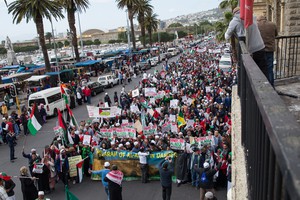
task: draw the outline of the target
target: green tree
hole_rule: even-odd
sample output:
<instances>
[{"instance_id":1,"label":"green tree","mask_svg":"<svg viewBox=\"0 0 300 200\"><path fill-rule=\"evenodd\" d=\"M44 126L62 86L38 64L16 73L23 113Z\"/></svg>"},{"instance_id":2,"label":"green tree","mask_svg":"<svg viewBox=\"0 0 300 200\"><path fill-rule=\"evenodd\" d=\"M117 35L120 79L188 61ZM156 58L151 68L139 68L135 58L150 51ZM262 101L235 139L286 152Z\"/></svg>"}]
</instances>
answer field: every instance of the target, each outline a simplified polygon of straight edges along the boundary
<instances>
[{"instance_id":1,"label":"green tree","mask_svg":"<svg viewBox=\"0 0 300 200\"><path fill-rule=\"evenodd\" d=\"M61 48L65 45L63 43L59 41L58 43L57 41L57 47L60 48Z\"/></svg>"},{"instance_id":2,"label":"green tree","mask_svg":"<svg viewBox=\"0 0 300 200\"><path fill-rule=\"evenodd\" d=\"M51 71L51 69L47 50L45 42L44 28L43 19L44 18L51 20L51 17L55 19L59 19L64 17L62 13L61 7L62 6L55 1L43 0L16 0L9 4L8 9L8 13L12 13L13 17L13 23L17 23L18 24L24 19L26 19L27 24L31 19L35 22L38 35L39 35L39 40L42 50L45 63L46 71Z\"/></svg>"},{"instance_id":3,"label":"green tree","mask_svg":"<svg viewBox=\"0 0 300 200\"><path fill-rule=\"evenodd\" d=\"M83 41L83 45L85 46L89 46L94 44L93 41L89 40L85 40L87 41Z\"/></svg>"},{"instance_id":4,"label":"green tree","mask_svg":"<svg viewBox=\"0 0 300 200\"><path fill-rule=\"evenodd\" d=\"M168 28L180 27L184 27L183 26L181 23L175 22L177 23L173 23L168 26Z\"/></svg>"},{"instance_id":5,"label":"green tree","mask_svg":"<svg viewBox=\"0 0 300 200\"><path fill-rule=\"evenodd\" d=\"M123 41L121 42L127 43L128 42L127 35L126 31L118 33L118 40Z\"/></svg>"},{"instance_id":6,"label":"green tree","mask_svg":"<svg viewBox=\"0 0 300 200\"><path fill-rule=\"evenodd\" d=\"M7 52L8 51L4 48L0 47L0 54L6 54Z\"/></svg>"},{"instance_id":7,"label":"green tree","mask_svg":"<svg viewBox=\"0 0 300 200\"><path fill-rule=\"evenodd\" d=\"M50 32L46 32L45 37L45 39L47 39L49 44L51 44L52 33Z\"/></svg>"},{"instance_id":8,"label":"green tree","mask_svg":"<svg viewBox=\"0 0 300 200\"><path fill-rule=\"evenodd\" d=\"M224 41L225 39L225 33L230 21L231 21L231 20L233 16L234 15L230 12L225 12L224 15L225 18L222 20L215 23L214 25L216 32L216 37L218 41Z\"/></svg>"},{"instance_id":9,"label":"green tree","mask_svg":"<svg viewBox=\"0 0 300 200\"><path fill-rule=\"evenodd\" d=\"M146 13L145 20L145 24L147 31L149 35L149 41L151 47L152 45L152 33L153 31L157 31L158 25L158 23L157 14L156 14L151 11L151 12Z\"/></svg>"},{"instance_id":10,"label":"green tree","mask_svg":"<svg viewBox=\"0 0 300 200\"><path fill-rule=\"evenodd\" d=\"M69 46L70 44L71 43L67 40L64 41L64 46Z\"/></svg>"},{"instance_id":11,"label":"green tree","mask_svg":"<svg viewBox=\"0 0 300 200\"><path fill-rule=\"evenodd\" d=\"M122 9L127 8L128 16L130 22L131 32L131 38L133 46L133 51L135 51L136 47L135 35L134 28L133 20L134 16L134 6L136 6L139 2L139 0L116 0L118 9Z\"/></svg>"},{"instance_id":12,"label":"green tree","mask_svg":"<svg viewBox=\"0 0 300 200\"><path fill-rule=\"evenodd\" d=\"M224 0L219 4L219 8L222 9L230 8L231 10L232 12L236 6L237 8L238 2L238 0Z\"/></svg>"},{"instance_id":13,"label":"green tree","mask_svg":"<svg viewBox=\"0 0 300 200\"><path fill-rule=\"evenodd\" d=\"M137 19L139 23L141 30L141 40L144 47L146 46L145 39L146 32L145 23L145 13L151 12L153 10L153 6L149 4L150 0L139 0L139 2L138 4L134 6L133 10L134 14L137 14Z\"/></svg>"},{"instance_id":14,"label":"green tree","mask_svg":"<svg viewBox=\"0 0 300 200\"><path fill-rule=\"evenodd\" d=\"M89 1L87 0L58 0L65 9L67 11L67 15L70 31L72 35L72 46L73 44L76 60L78 63L80 60L80 58L78 49L78 45L76 29L75 24L75 13L76 11L81 13L87 9L89 5Z\"/></svg>"},{"instance_id":15,"label":"green tree","mask_svg":"<svg viewBox=\"0 0 300 200\"><path fill-rule=\"evenodd\" d=\"M178 32L178 37L181 38L186 37L188 34L184 31L178 31L177 34Z\"/></svg>"},{"instance_id":16,"label":"green tree","mask_svg":"<svg viewBox=\"0 0 300 200\"><path fill-rule=\"evenodd\" d=\"M98 39L95 39L93 43L95 44L93 45L100 45L101 43L102 42Z\"/></svg>"}]
</instances>

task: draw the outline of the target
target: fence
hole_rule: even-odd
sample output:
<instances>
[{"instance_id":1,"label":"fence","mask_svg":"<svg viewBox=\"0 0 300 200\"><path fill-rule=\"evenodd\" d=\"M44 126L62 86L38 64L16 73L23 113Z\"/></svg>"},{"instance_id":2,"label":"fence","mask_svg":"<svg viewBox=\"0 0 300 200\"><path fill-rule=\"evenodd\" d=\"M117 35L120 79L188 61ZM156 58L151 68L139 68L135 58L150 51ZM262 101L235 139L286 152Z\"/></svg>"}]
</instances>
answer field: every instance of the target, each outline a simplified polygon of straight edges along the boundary
<instances>
[{"instance_id":1,"label":"fence","mask_svg":"<svg viewBox=\"0 0 300 200\"><path fill-rule=\"evenodd\" d=\"M298 75L300 75L300 61L298 61L298 58L300 58L300 35L296 35L294 36L282 36L276 37L276 61L274 69L275 71L274 78L277 79L287 78L292 77Z\"/></svg>"},{"instance_id":2,"label":"fence","mask_svg":"<svg viewBox=\"0 0 300 200\"><path fill-rule=\"evenodd\" d=\"M267 80L250 55L246 50L245 43L241 41L239 47L238 57L239 61L238 85L241 102L242 133L242 144L245 148L247 168L248 179L249 199L255 200L300 199L300 141L300 136L299 132L300 128L295 119L290 113L286 106Z\"/></svg>"}]
</instances>

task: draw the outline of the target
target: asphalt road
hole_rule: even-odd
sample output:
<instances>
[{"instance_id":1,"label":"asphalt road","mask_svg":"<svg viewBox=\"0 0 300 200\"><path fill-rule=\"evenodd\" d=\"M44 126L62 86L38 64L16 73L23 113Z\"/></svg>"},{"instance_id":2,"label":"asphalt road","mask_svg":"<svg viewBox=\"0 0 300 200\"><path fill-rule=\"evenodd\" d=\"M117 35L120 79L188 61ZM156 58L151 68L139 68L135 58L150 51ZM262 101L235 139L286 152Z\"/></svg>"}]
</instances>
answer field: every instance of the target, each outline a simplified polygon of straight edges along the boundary
<instances>
[{"instance_id":1,"label":"asphalt road","mask_svg":"<svg viewBox=\"0 0 300 200\"><path fill-rule=\"evenodd\" d=\"M50 144L54 136L53 127L56 126L57 120L56 118L50 118L46 124L42 128L36 136L28 135L26 140L23 135L18 138L18 144L15 148L15 155L18 159L13 163L10 162L9 157L9 147L6 145L0 145L0 171L6 172L9 175L14 176L19 176L19 170L21 166L28 166L28 160L22 157L22 147L25 146L25 152L29 153L30 149L35 148L40 155L45 145ZM123 199L133 199L156 200L162 199L161 194L161 189L159 181L155 181L145 184L143 184L138 181L132 181L123 183ZM85 177L82 183L73 185L70 181L69 190L76 195L81 200L106 199L106 195L100 181L93 181ZM199 191L194 188L189 184L178 187L174 184L172 195L172 199L177 200L178 199L192 200L199 199ZM92 104L95 105L104 98L105 93L106 91L113 101L113 93L117 91L119 96L123 85L118 85L112 88L105 89L105 91L92 98ZM85 104L73 109L73 112L78 122L82 120L88 119L88 115ZM56 187L56 191L46 196L52 200L61 200L65 199L63 186L60 181ZM143 75L138 75L136 79L132 78L132 82L128 85L125 86L125 91L129 91L138 85ZM22 195L20 185L20 181L16 178L12 178L16 184L15 192L17 200L22 199ZM218 199L226 199L226 194L225 189L217 192ZM147 71L147 73L152 73L155 69L154 67ZM162 65L161 63L156 69L161 69ZM177 58L176 57L169 59L169 62Z\"/></svg>"}]
</instances>

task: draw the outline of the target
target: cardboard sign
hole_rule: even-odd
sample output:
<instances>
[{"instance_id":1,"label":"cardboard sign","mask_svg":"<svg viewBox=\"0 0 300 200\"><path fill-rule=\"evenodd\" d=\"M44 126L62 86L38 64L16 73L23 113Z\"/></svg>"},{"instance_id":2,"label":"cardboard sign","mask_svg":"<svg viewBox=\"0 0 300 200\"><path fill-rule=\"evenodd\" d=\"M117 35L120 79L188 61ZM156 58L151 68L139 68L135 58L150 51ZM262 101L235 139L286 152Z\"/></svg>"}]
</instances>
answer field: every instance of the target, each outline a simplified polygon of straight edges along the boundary
<instances>
[{"instance_id":1,"label":"cardboard sign","mask_svg":"<svg viewBox=\"0 0 300 200\"><path fill-rule=\"evenodd\" d=\"M57 126L53 128L55 135L59 135L59 136L63 135L64 131L63 130L60 126Z\"/></svg>"},{"instance_id":2,"label":"cardboard sign","mask_svg":"<svg viewBox=\"0 0 300 200\"><path fill-rule=\"evenodd\" d=\"M187 123L186 127L194 127L194 120L188 120Z\"/></svg>"},{"instance_id":3,"label":"cardboard sign","mask_svg":"<svg viewBox=\"0 0 300 200\"><path fill-rule=\"evenodd\" d=\"M170 148L176 150L184 150L185 148L185 141L184 139L170 138Z\"/></svg>"},{"instance_id":4,"label":"cardboard sign","mask_svg":"<svg viewBox=\"0 0 300 200\"><path fill-rule=\"evenodd\" d=\"M157 131L157 126L155 125L151 125L153 126L147 126L143 128L143 134L146 136L150 135L154 135Z\"/></svg>"},{"instance_id":5,"label":"cardboard sign","mask_svg":"<svg viewBox=\"0 0 300 200\"><path fill-rule=\"evenodd\" d=\"M176 86L172 87L172 92L173 94L177 94L178 92L178 91Z\"/></svg>"},{"instance_id":6,"label":"cardboard sign","mask_svg":"<svg viewBox=\"0 0 300 200\"><path fill-rule=\"evenodd\" d=\"M171 132L176 133L178 133L178 128L177 123L173 122L171 124Z\"/></svg>"},{"instance_id":7,"label":"cardboard sign","mask_svg":"<svg viewBox=\"0 0 300 200\"><path fill-rule=\"evenodd\" d=\"M143 128L141 122L138 120L137 120L134 125L134 127L137 131L139 133L143 131Z\"/></svg>"},{"instance_id":8,"label":"cardboard sign","mask_svg":"<svg viewBox=\"0 0 300 200\"><path fill-rule=\"evenodd\" d=\"M76 177L77 175L77 169L76 164L82 160L81 155L76 155L78 156L68 157L69 165L69 173L70 177Z\"/></svg>"},{"instance_id":9,"label":"cardboard sign","mask_svg":"<svg viewBox=\"0 0 300 200\"><path fill-rule=\"evenodd\" d=\"M90 145L91 137L91 135L84 135L83 141L83 145Z\"/></svg>"},{"instance_id":10,"label":"cardboard sign","mask_svg":"<svg viewBox=\"0 0 300 200\"><path fill-rule=\"evenodd\" d=\"M113 136L113 130L111 129L100 129L100 132L98 133L101 138L112 138Z\"/></svg>"},{"instance_id":11,"label":"cardboard sign","mask_svg":"<svg viewBox=\"0 0 300 200\"><path fill-rule=\"evenodd\" d=\"M130 106L130 111L134 113L139 113L140 111L138 107L139 106L133 105Z\"/></svg>"},{"instance_id":12,"label":"cardboard sign","mask_svg":"<svg viewBox=\"0 0 300 200\"><path fill-rule=\"evenodd\" d=\"M162 130L163 133L168 132L171 130L171 122L167 122L161 126Z\"/></svg>"},{"instance_id":13,"label":"cardboard sign","mask_svg":"<svg viewBox=\"0 0 300 200\"><path fill-rule=\"evenodd\" d=\"M157 99L162 99L165 95L165 91L158 91L157 95L153 98Z\"/></svg>"},{"instance_id":14,"label":"cardboard sign","mask_svg":"<svg viewBox=\"0 0 300 200\"><path fill-rule=\"evenodd\" d=\"M200 148L206 145L214 145L214 141L213 136L206 136L204 137L194 138L195 142L196 143L197 143L199 148Z\"/></svg>"},{"instance_id":15,"label":"cardboard sign","mask_svg":"<svg viewBox=\"0 0 300 200\"><path fill-rule=\"evenodd\" d=\"M172 122L176 122L176 115L170 115L169 117L169 121Z\"/></svg>"}]
</instances>

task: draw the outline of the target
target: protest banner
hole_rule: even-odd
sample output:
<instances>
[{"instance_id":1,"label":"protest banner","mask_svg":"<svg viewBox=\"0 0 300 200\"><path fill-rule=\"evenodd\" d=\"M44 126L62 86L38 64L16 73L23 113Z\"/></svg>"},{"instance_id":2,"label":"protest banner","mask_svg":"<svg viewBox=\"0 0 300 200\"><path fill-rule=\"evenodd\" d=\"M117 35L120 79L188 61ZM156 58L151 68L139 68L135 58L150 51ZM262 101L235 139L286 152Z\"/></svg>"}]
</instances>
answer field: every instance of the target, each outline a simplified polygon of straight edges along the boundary
<instances>
[{"instance_id":1,"label":"protest banner","mask_svg":"<svg viewBox=\"0 0 300 200\"><path fill-rule=\"evenodd\" d=\"M143 134L146 136L150 135L154 135L157 131L157 126L156 125L153 125L149 126L145 126L143 129Z\"/></svg>"},{"instance_id":2,"label":"protest banner","mask_svg":"<svg viewBox=\"0 0 300 200\"><path fill-rule=\"evenodd\" d=\"M83 145L90 145L91 139L91 135L84 135L83 140Z\"/></svg>"},{"instance_id":3,"label":"protest banner","mask_svg":"<svg viewBox=\"0 0 300 200\"><path fill-rule=\"evenodd\" d=\"M93 170L99 170L104 168L104 164L107 160L112 165L117 165L119 170L123 172L125 180L131 180L136 179L141 177L141 172L139 162L139 158L138 153L127 151L123 151L103 150L98 148L94 148ZM172 151L162 151L158 152L153 152L147 157L147 161L149 166L149 170L148 172L151 180L159 180L159 164L164 160L166 156L170 156L173 160L176 154ZM92 180L101 180L101 176L92 174Z\"/></svg>"},{"instance_id":4,"label":"protest banner","mask_svg":"<svg viewBox=\"0 0 300 200\"><path fill-rule=\"evenodd\" d=\"M69 176L72 177L76 177L77 175L77 169L76 164L82 160L82 159L81 155L77 155L77 156L68 157L69 167Z\"/></svg>"},{"instance_id":5,"label":"protest banner","mask_svg":"<svg viewBox=\"0 0 300 200\"><path fill-rule=\"evenodd\" d=\"M121 115L120 109L115 106L113 107L99 107L91 106L87 106L87 109L89 117L106 118L112 118L118 116L116 115Z\"/></svg>"},{"instance_id":6,"label":"protest banner","mask_svg":"<svg viewBox=\"0 0 300 200\"><path fill-rule=\"evenodd\" d=\"M206 89L206 93L209 93L211 90L211 86L206 86L205 89Z\"/></svg>"},{"instance_id":7,"label":"protest banner","mask_svg":"<svg viewBox=\"0 0 300 200\"><path fill-rule=\"evenodd\" d=\"M152 88L145 88L145 95L146 97L150 96L154 96L153 97L157 95L156 88L154 87L150 87Z\"/></svg>"},{"instance_id":8,"label":"protest banner","mask_svg":"<svg viewBox=\"0 0 300 200\"><path fill-rule=\"evenodd\" d=\"M102 138L112 138L113 136L113 129L100 129L99 136Z\"/></svg>"},{"instance_id":9,"label":"protest banner","mask_svg":"<svg viewBox=\"0 0 300 200\"><path fill-rule=\"evenodd\" d=\"M128 120L127 119L123 119L122 122L122 124L124 124L128 123Z\"/></svg>"},{"instance_id":10,"label":"protest banner","mask_svg":"<svg viewBox=\"0 0 300 200\"><path fill-rule=\"evenodd\" d=\"M184 139L170 138L170 148L174 150L184 150L185 148L185 141Z\"/></svg>"},{"instance_id":11,"label":"protest banner","mask_svg":"<svg viewBox=\"0 0 300 200\"><path fill-rule=\"evenodd\" d=\"M161 126L162 130L163 133L168 132L171 130L171 122L167 122L165 123Z\"/></svg>"},{"instance_id":12,"label":"protest banner","mask_svg":"<svg viewBox=\"0 0 300 200\"><path fill-rule=\"evenodd\" d=\"M129 123L127 119L126 121L128 122L126 123L122 123L121 126L123 128L134 128L134 123L133 122ZM124 119L123 121L125 121Z\"/></svg>"},{"instance_id":13,"label":"protest banner","mask_svg":"<svg viewBox=\"0 0 300 200\"><path fill-rule=\"evenodd\" d=\"M57 126L53 128L55 135L59 135L59 136L63 135L64 131L63 130L60 126Z\"/></svg>"},{"instance_id":14,"label":"protest banner","mask_svg":"<svg viewBox=\"0 0 300 200\"><path fill-rule=\"evenodd\" d=\"M128 137L128 138L132 138L135 139L136 137L136 130L133 128L127 128L124 130L126 130Z\"/></svg>"},{"instance_id":15,"label":"protest banner","mask_svg":"<svg viewBox=\"0 0 300 200\"><path fill-rule=\"evenodd\" d=\"M213 136L204 136L206 137L202 137L194 138L195 142L195 144L196 142L199 148L200 148L206 145L214 145L214 141Z\"/></svg>"},{"instance_id":16,"label":"protest banner","mask_svg":"<svg viewBox=\"0 0 300 200\"><path fill-rule=\"evenodd\" d=\"M152 104L155 104L155 98L150 98L150 101L148 101Z\"/></svg>"},{"instance_id":17,"label":"protest banner","mask_svg":"<svg viewBox=\"0 0 300 200\"><path fill-rule=\"evenodd\" d=\"M115 128L114 131L114 135L119 138L127 138L128 136L126 130L123 128Z\"/></svg>"},{"instance_id":18,"label":"protest banner","mask_svg":"<svg viewBox=\"0 0 300 200\"><path fill-rule=\"evenodd\" d=\"M165 91L158 91L158 93L156 94L157 95L153 97L156 99L162 99L165 95Z\"/></svg>"},{"instance_id":19,"label":"protest banner","mask_svg":"<svg viewBox=\"0 0 300 200\"><path fill-rule=\"evenodd\" d=\"M136 90L132 90L132 97L136 97L139 96L139 89L134 89Z\"/></svg>"}]
</instances>

